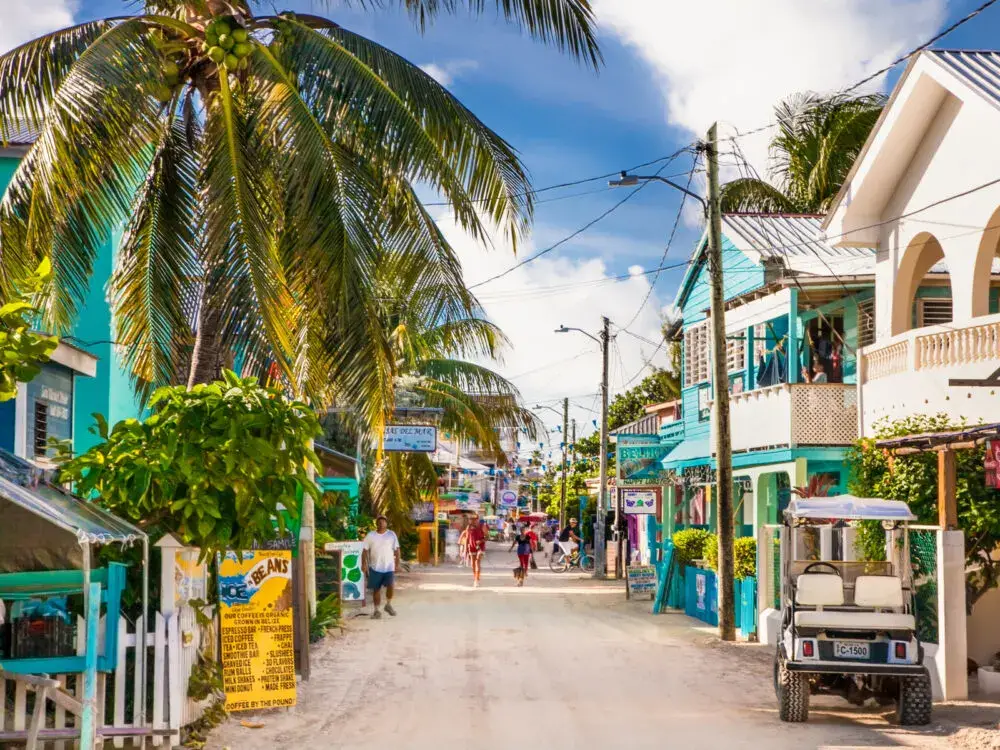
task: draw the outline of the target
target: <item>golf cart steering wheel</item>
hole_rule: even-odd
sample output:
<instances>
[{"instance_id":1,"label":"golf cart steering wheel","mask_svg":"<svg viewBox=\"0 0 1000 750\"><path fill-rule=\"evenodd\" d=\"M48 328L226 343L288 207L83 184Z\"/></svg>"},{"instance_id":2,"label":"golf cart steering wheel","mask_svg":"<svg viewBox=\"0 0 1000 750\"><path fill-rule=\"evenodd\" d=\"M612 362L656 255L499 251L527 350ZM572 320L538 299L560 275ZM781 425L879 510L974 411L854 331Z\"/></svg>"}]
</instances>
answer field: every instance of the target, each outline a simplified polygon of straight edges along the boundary
<instances>
[{"instance_id":1,"label":"golf cart steering wheel","mask_svg":"<svg viewBox=\"0 0 1000 750\"><path fill-rule=\"evenodd\" d=\"M803 571L803 575L811 573L814 568L824 567L829 569L838 576L842 577L841 571L837 567L830 563L825 561L819 561L808 564Z\"/></svg>"}]
</instances>

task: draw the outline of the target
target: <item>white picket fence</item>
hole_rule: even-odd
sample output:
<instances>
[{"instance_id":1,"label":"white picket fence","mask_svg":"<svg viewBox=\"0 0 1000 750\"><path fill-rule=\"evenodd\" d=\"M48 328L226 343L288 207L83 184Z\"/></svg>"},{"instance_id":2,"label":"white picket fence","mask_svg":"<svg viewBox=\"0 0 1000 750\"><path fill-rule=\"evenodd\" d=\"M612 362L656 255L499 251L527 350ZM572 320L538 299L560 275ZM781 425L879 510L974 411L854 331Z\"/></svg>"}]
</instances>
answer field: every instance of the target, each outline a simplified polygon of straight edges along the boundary
<instances>
[{"instance_id":1,"label":"white picket fence","mask_svg":"<svg viewBox=\"0 0 1000 750\"><path fill-rule=\"evenodd\" d=\"M145 740L155 746L172 747L179 744L180 728L200 718L204 706L186 697L188 680L197 661L202 635L192 609L185 607L178 613L166 617L156 612L151 630L146 631L143 618L138 618L135 629L130 630L130 624L123 616L118 619L118 656L114 673L99 673L97 690L99 726L123 729L143 726L140 715L142 676L138 668L137 653L138 633L145 633L147 672L152 671L151 690L146 697L147 710L145 726L157 730L174 730L169 736L154 736ZM0 679L0 729L22 731L28 726L36 697L22 682ZM58 729L72 728L77 718L56 704L45 718L43 728ZM80 674L51 675L60 682L64 691L81 700L84 680ZM139 747L143 740L137 737L113 737L114 747ZM49 740L39 747L67 750L78 745L72 740ZM84 624L82 618L78 621L77 653L84 653ZM13 693L13 711L6 711L7 697ZM102 616L101 639L102 651L105 620Z\"/></svg>"}]
</instances>

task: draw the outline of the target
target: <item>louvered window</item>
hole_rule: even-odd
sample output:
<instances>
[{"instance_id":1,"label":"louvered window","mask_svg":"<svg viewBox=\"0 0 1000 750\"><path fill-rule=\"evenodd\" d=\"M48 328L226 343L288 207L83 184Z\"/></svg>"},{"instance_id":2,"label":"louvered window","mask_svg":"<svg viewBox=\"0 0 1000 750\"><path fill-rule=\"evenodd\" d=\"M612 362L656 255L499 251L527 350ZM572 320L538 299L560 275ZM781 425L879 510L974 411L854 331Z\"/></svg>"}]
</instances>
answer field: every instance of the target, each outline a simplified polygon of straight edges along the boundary
<instances>
[{"instance_id":1,"label":"louvered window","mask_svg":"<svg viewBox=\"0 0 1000 750\"><path fill-rule=\"evenodd\" d=\"M45 402L36 401L34 405L34 424L33 457L43 457L46 455L48 435L48 406Z\"/></svg>"},{"instance_id":2,"label":"louvered window","mask_svg":"<svg viewBox=\"0 0 1000 750\"><path fill-rule=\"evenodd\" d=\"M727 338L726 344L727 360L727 365L728 373L745 369L745 339L741 336L738 338Z\"/></svg>"},{"instance_id":3,"label":"louvered window","mask_svg":"<svg viewBox=\"0 0 1000 750\"><path fill-rule=\"evenodd\" d=\"M874 299L870 299L859 302L858 307L858 343L859 347L864 347L873 344L875 340L875 308Z\"/></svg>"},{"instance_id":4,"label":"louvered window","mask_svg":"<svg viewBox=\"0 0 1000 750\"><path fill-rule=\"evenodd\" d=\"M709 336L708 321L704 321L687 329L684 334L684 386L689 386L708 381L709 377Z\"/></svg>"},{"instance_id":5,"label":"louvered window","mask_svg":"<svg viewBox=\"0 0 1000 750\"><path fill-rule=\"evenodd\" d=\"M952 322L952 300L949 298L924 298L919 301L918 310L918 326L922 327L946 324Z\"/></svg>"}]
</instances>

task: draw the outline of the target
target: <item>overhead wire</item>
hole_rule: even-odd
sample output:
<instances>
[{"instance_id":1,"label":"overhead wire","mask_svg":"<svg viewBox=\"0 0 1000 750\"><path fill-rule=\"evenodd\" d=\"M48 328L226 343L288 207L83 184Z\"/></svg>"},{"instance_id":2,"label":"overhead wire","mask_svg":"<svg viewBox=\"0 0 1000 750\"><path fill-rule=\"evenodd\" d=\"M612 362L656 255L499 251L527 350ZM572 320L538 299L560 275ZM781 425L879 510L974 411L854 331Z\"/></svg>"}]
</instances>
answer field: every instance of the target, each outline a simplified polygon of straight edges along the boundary
<instances>
[{"instance_id":1,"label":"overhead wire","mask_svg":"<svg viewBox=\"0 0 1000 750\"><path fill-rule=\"evenodd\" d=\"M468 287L471 290L480 287L504 277L516 270L538 259L555 250L588 230L616 211L622 206L633 198L647 186L649 182L643 182L608 209L573 232L551 245L522 260L503 271ZM657 172L659 174L675 159L683 153L691 149L691 145L686 145L670 156Z\"/></svg>"},{"instance_id":2,"label":"overhead wire","mask_svg":"<svg viewBox=\"0 0 1000 750\"><path fill-rule=\"evenodd\" d=\"M967 14L937 34L886 65L847 87L841 89L837 92L842 95L852 92L890 71L898 65L908 60L916 54L925 50L980 14L999 0L987 0ZM737 131L734 135L719 139L721 141L728 140L733 141L760 133L784 123L794 123L796 118L777 118L766 124L747 131Z\"/></svg>"}]
</instances>

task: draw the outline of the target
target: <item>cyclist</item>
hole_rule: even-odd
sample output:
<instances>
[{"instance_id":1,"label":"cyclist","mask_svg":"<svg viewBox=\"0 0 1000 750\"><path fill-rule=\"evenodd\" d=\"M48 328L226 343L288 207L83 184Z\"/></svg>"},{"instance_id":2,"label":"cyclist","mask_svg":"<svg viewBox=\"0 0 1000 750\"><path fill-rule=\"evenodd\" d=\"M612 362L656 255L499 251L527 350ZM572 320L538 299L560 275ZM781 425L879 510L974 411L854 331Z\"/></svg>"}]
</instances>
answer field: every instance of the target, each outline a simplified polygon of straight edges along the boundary
<instances>
[{"instance_id":1,"label":"cyclist","mask_svg":"<svg viewBox=\"0 0 1000 750\"><path fill-rule=\"evenodd\" d=\"M575 550L582 550L583 542L582 538L579 536L577 528L577 518L569 518L569 525L563 528L560 532L558 539L560 547L567 556L575 558L577 554Z\"/></svg>"}]
</instances>

